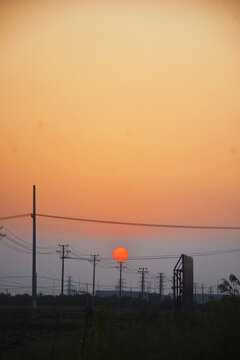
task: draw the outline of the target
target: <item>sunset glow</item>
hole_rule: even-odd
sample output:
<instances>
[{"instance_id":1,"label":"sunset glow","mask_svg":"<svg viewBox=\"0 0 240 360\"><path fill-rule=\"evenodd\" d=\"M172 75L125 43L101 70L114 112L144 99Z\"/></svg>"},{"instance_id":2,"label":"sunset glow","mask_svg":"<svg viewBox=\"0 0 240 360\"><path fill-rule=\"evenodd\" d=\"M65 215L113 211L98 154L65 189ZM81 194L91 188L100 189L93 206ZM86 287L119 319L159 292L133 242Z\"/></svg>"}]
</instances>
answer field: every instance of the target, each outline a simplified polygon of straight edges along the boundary
<instances>
[{"instance_id":1,"label":"sunset glow","mask_svg":"<svg viewBox=\"0 0 240 360\"><path fill-rule=\"evenodd\" d=\"M8 214L31 211L31 184L37 184L37 211L66 215L134 221L178 223L196 223L232 225L238 221L240 208L240 149L239 145L240 123L240 91L239 6L237 1L141 1L122 1L90 2L66 1L47 1L0 1L1 14L0 121L1 142L0 147L2 175L0 181L2 206L0 211ZM100 235L112 236L126 234L126 229L108 230L102 227Z\"/></svg>"}]
</instances>

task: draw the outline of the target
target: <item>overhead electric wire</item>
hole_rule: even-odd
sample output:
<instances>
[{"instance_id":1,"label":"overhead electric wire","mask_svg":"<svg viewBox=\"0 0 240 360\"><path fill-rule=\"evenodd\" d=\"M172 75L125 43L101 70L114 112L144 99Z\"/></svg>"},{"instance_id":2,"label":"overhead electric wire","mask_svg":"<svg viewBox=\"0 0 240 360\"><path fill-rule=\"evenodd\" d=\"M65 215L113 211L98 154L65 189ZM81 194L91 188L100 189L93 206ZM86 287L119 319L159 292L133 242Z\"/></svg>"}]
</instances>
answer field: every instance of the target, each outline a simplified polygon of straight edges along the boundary
<instances>
[{"instance_id":1,"label":"overhead electric wire","mask_svg":"<svg viewBox=\"0 0 240 360\"><path fill-rule=\"evenodd\" d=\"M13 239L8 236L4 236L6 237L1 237L0 241L0 245L1 244L13 250L24 253L28 254L32 254L32 250L30 246L29 247L25 245L20 243ZM55 252L54 251L50 252L43 252L37 251L38 254L45 254L43 255L55 254ZM10 243L5 242L4 240L8 240Z\"/></svg>"},{"instance_id":2,"label":"overhead electric wire","mask_svg":"<svg viewBox=\"0 0 240 360\"><path fill-rule=\"evenodd\" d=\"M115 265L116 266L103 265L100 263L96 266L107 269L112 268L119 268Z\"/></svg>"},{"instance_id":3,"label":"overhead electric wire","mask_svg":"<svg viewBox=\"0 0 240 360\"><path fill-rule=\"evenodd\" d=\"M108 262L101 258L100 259L100 264L103 264L106 268L109 267L107 268L112 268L117 267L116 262L114 261L110 262L110 261Z\"/></svg>"},{"instance_id":4,"label":"overhead electric wire","mask_svg":"<svg viewBox=\"0 0 240 360\"><path fill-rule=\"evenodd\" d=\"M79 262L84 261L91 261L91 259L90 258L86 258L72 257L68 256L70 257L66 257L66 259L71 259L79 261Z\"/></svg>"},{"instance_id":5,"label":"overhead electric wire","mask_svg":"<svg viewBox=\"0 0 240 360\"><path fill-rule=\"evenodd\" d=\"M0 244L5 246L16 251L28 254L31 254L31 252L20 249L4 242L2 238L0 241Z\"/></svg>"},{"instance_id":6,"label":"overhead electric wire","mask_svg":"<svg viewBox=\"0 0 240 360\"><path fill-rule=\"evenodd\" d=\"M12 279L17 278L30 278L33 276L0 276L0 279L5 279L14 278Z\"/></svg>"},{"instance_id":7,"label":"overhead electric wire","mask_svg":"<svg viewBox=\"0 0 240 360\"><path fill-rule=\"evenodd\" d=\"M240 230L240 226L219 226L197 225L186 225L170 224L148 223L133 222L117 221L112 220L94 219L85 218L71 217L55 215L45 214L38 214L37 212L36 216L41 217L51 218L63 220L67 220L78 221L94 223L110 224L115 225L137 226L148 227L171 228L186 229L190 229L223 230Z\"/></svg>"},{"instance_id":8,"label":"overhead electric wire","mask_svg":"<svg viewBox=\"0 0 240 360\"><path fill-rule=\"evenodd\" d=\"M14 215L10 216L0 217L0 221L3 220L8 220L20 218L27 217L31 215L30 213L26 213L28 214L24 214Z\"/></svg>"},{"instance_id":9,"label":"overhead electric wire","mask_svg":"<svg viewBox=\"0 0 240 360\"><path fill-rule=\"evenodd\" d=\"M175 259L180 257L181 256L180 252L179 254L159 255L160 256L156 255L142 256L130 257L126 260L128 261L133 260L156 260L171 259ZM194 257L205 256L214 255L218 255L230 253L239 253L240 251L240 249L229 249L225 250L220 250L204 252L193 253L189 253L187 254ZM110 260L112 258L107 257L102 259L106 260Z\"/></svg>"},{"instance_id":10,"label":"overhead electric wire","mask_svg":"<svg viewBox=\"0 0 240 360\"><path fill-rule=\"evenodd\" d=\"M9 285L9 286L12 285L19 285L24 286L22 285L30 286L30 284L26 284L20 283L19 282L6 279L1 279L1 283L2 281L4 286L6 281L6 286Z\"/></svg>"},{"instance_id":11,"label":"overhead electric wire","mask_svg":"<svg viewBox=\"0 0 240 360\"><path fill-rule=\"evenodd\" d=\"M98 223L114 225L138 226L147 227L171 228L186 229L220 230L240 230L240 226L227 226L205 225L192 225L170 224L148 223L137 222L117 221L113 220L95 219L85 218L71 217L55 215L47 214L38 214L37 212L36 216L41 217L51 218L63 220L81 221L84 222ZM0 221L2 220L6 220L20 218L24 217L31 216L31 212L26 214L22 214L3 217L0 217Z\"/></svg>"},{"instance_id":12,"label":"overhead electric wire","mask_svg":"<svg viewBox=\"0 0 240 360\"><path fill-rule=\"evenodd\" d=\"M28 245L23 244L17 241L8 235L7 234L5 238L11 242L12 243L26 250L31 250L31 247Z\"/></svg>"},{"instance_id":13,"label":"overhead electric wire","mask_svg":"<svg viewBox=\"0 0 240 360\"><path fill-rule=\"evenodd\" d=\"M21 242L22 242L27 245L27 246L32 247L32 244L24 240L15 234L11 231L5 226L3 226L4 229L14 237ZM55 249L55 247L51 247L37 246L38 249L42 249L51 250Z\"/></svg>"},{"instance_id":14,"label":"overhead electric wire","mask_svg":"<svg viewBox=\"0 0 240 360\"><path fill-rule=\"evenodd\" d=\"M149 278L150 277L154 279L157 279L158 277L158 276L152 273L150 272L152 271L148 271Z\"/></svg>"},{"instance_id":15,"label":"overhead electric wire","mask_svg":"<svg viewBox=\"0 0 240 360\"><path fill-rule=\"evenodd\" d=\"M69 244L69 248L71 249L71 252L75 252L79 257L79 255L82 256L90 256L90 254L88 254L82 253L75 249L70 245Z\"/></svg>"},{"instance_id":16,"label":"overhead electric wire","mask_svg":"<svg viewBox=\"0 0 240 360\"><path fill-rule=\"evenodd\" d=\"M5 238L15 245L21 247L19 248L15 248L15 250L23 250L21 249L28 251L27 253L31 254L32 253L32 249L31 245L28 246L20 243L20 242L17 241L8 236L5 237ZM53 251L49 252L35 251L39 254L46 254L44 255L51 254L55 254L55 252Z\"/></svg>"},{"instance_id":17,"label":"overhead electric wire","mask_svg":"<svg viewBox=\"0 0 240 360\"><path fill-rule=\"evenodd\" d=\"M54 278L43 276L38 276L38 278L43 279L55 281L61 282L61 280L56 278ZM67 280L63 280L66 282L67 282Z\"/></svg>"},{"instance_id":18,"label":"overhead electric wire","mask_svg":"<svg viewBox=\"0 0 240 360\"><path fill-rule=\"evenodd\" d=\"M31 286L27 286L15 285L0 284L0 288L6 289L7 288L20 288L27 289L31 288Z\"/></svg>"},{"instance_id":19,"label":"overhead electric wire","mask_svg":"<svg viewBox=\"0 0 240 360\"><path fill-rule=\"evenodd\" d=\"M31 246L29 243L22 239L7 228L8 227L3 226L4 229L14 237L18 240L23 242L25 244L29 246Z\"/></svg>"},{"instance_id":20,"label":"overhead electric wire","mask_svg":"<svg viewBox=\"0 0 240 360\"><path fill-rule=\"evenodd\" d=\"M125 264L125 268L124 271L132 274L138 274L138 269L135 269L130 266L127 264Z\"/></svg>"}]
</instances>

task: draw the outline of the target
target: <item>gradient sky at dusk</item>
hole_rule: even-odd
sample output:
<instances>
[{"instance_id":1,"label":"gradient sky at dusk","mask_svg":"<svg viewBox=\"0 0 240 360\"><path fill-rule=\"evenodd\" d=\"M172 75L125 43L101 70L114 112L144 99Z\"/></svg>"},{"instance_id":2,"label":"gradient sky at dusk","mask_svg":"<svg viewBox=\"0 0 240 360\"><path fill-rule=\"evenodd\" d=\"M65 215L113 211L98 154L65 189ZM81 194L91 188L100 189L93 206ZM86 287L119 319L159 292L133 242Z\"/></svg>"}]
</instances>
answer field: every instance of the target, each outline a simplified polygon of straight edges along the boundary
<instances>
[{"instance_id":1,"label":"gradient sky at dusk","mask_svg":"<svg viewBox=\"0 0 240 360\"><path fill-rule=\"evenodd\" d=\"M37 212L42 213L129 221L230 226L240 224L240 65L240 6L238 1L219 0L151 1L55 1L51 0L13 1L0 0L0 121L1 197L0 216L31 212L33 183L37 185ZM239 231L199 231L147 229L73 223L38 219L38 245L69 243L81 252L110 256L115 246L126 246L130 256L163 254L240 248ZM239 277L239 254L197 259L195 269L196 281L210 283L233 272ZM1 246L0 271L10 274L31 272L31 258ZM27 241L31 241L31 219L1 223ZM66 271L77 279L79 272L82 280L91 279L90 265L68 262ZM154 274L162 270L170 277L174 261L146 263L136 262L132 266L148 266ZM56 256L39 256L37 272L42 273L57 260ZM101 269L98 277L113 284L118 276L108 269ZM136 285L138 279L135 274L132 283ZM10 258L15 266L9 267Z\"/></svg>"}]
</instances>

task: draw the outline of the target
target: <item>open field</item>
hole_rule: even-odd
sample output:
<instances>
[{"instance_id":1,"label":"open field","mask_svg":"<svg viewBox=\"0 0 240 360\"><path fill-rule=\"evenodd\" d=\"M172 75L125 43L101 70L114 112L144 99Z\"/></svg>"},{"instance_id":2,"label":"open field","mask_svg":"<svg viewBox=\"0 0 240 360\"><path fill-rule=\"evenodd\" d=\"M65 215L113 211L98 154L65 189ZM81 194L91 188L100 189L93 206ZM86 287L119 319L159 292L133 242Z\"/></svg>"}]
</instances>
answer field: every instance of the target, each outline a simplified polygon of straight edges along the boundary
<instances>
[{"instance_id":1,"label":"open field","mask_svg":"<svg viewBox=\"0 0 240 360\"><path fill-rule=\"evenodd\" d=\"M38 311L36 318L32 319L30 307L1 307L0 324L1 337L0 350L0 358L4 360L27 359L101 359L105 360L112 359L148 359L152 360L163 359L194 359L198 360L219 359L239 360L240 318L240 302L238 298L225 297L221 301L208 304L204 312L184 313L180 322L176 323L173 312L169 311L161 312L154 308L146 309L131 309L113 310L109 307L99 306L94 309L79 307L66 307L61 309L56 307L41 307Z\"/></svg>"}]
</instances>

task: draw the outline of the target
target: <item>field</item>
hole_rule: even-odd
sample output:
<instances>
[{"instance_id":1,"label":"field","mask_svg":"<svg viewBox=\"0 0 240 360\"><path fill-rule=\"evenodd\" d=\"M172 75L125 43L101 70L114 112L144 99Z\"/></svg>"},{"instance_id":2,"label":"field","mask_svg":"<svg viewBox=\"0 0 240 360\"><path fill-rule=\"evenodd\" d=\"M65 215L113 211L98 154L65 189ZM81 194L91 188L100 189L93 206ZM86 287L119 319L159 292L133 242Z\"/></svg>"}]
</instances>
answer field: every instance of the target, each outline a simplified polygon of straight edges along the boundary
<instances>
[{"instance_id":1,"label":"field","mask_svg":"<svg viewBox=\"0 0 240 360\"><path fill-rule=\"evenodd\" d=\"M240 333L240 299L231 297L224 297L221 301L209 303L204 309L190 313L183 313L177 322L172 311L160 311L156 308L130 308L114 309L104 306L98 306L93 310L89 307L53 307L47 306L39 308L36 317L32 318L31 308L27 306L1 306L0 321L0 332L1 336L0 349L0 358L4 360L31 359L76 359L91 360L146 359L151 360L164 359L169 360L173 359L198 360L220 359L235 360L240 359L239 347Z\"/></svg>"}]
</instances>

